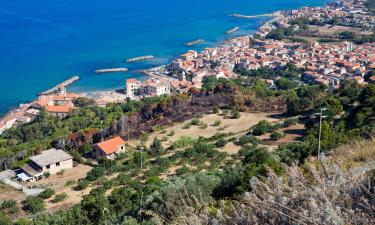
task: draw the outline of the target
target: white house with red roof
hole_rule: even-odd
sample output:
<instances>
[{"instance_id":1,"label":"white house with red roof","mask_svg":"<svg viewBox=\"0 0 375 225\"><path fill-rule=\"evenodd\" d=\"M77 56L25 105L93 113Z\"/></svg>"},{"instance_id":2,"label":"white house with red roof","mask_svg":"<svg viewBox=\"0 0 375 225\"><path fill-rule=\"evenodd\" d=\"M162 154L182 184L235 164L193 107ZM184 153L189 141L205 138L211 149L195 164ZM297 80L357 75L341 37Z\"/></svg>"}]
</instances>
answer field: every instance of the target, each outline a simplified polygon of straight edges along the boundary
<instances>
[{"instance_id":1,"label":"white house with red roof","mask_svg":"<svg viewBox=\"0 0 375 225\"><path fill-rule=\"evenodd\" d=\"M126 142L120 137L118 136L105 141L104 141L93 146L93 154L95 158L99 160L100 159L104 158L111 159L116 159L117 155L125 151L125 146Z\"/></svg>"}]
</instances>

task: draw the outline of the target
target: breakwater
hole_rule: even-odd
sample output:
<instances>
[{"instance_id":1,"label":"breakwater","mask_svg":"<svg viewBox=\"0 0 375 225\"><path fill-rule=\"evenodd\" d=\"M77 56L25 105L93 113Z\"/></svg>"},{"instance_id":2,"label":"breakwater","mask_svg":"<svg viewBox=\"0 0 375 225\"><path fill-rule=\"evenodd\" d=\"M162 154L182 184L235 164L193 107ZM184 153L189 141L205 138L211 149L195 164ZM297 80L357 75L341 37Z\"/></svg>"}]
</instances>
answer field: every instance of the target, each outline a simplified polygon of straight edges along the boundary
<instances>
[{"instance_id":1,"label":"breakwater","mask_svg":"<svg viewBox=\"0 0 375 225\"><path fill-rule=\"evenodd\" d=\"M225 32L226 34L230 34L235 32L239 30L240 28L239 27L235 27Z\"/></svg>"},{"instance_id":2,"label":"breakwater","mask_svg":"<svg viewBox=\"0 0 375 225\"><path fill-rule=\"evenodd\" d=\"M54 93L56 93L63 88L64 88L70 85L76 81L79 80L79 76L72 76L72 77L66 80L61 83L60 83L52 88L38 94L41 95L48 95Z\"/></svg>"},{"instance_id":3,"label":"breakwater","mask_svg":"<svg viewBox=\"0 0 375 225\"><path fill-rule=\"evenodd\" d=\"M186 46L191 46L199 44L204 42L206 40L200 39L199 39L185 43Z\"/></svg>"},{"instance_id":4,"label":"breakwater","mask_svg":"<svg viewBox=\"0 0 375 225\"><path fill-rule=\"evenodd\" d=\"M148 56L143 56L132 58L126 60L127 63L130 63L140 61L152 59L155 57L151 55L146 55Z\"/></svg>"},{"instance_id":5,"label":"breakwater","mask_svg":"<svg viewBox=\"0 0 375 225\"><path fill-rule=\"evenodd\" d=\"M239 18L250 19L262 17L273 17L277 16L276 13L269 13L271 14L266 14L252 15L248 15L234 14L230 14L230 16Z\"/></svg>"},{"instance_id":6,"label":"breakwater","mask_svg":"<svg viewBox=\"0 0 375 225\"><path fill-rule=\"evenodd\" d=\"M119 72L126 72L129 70L126 68L110 68L106 69L99 69L95 70L95 73L99 73L98 74L102 73L106 73Z\"/></svg>"}]
</instances>

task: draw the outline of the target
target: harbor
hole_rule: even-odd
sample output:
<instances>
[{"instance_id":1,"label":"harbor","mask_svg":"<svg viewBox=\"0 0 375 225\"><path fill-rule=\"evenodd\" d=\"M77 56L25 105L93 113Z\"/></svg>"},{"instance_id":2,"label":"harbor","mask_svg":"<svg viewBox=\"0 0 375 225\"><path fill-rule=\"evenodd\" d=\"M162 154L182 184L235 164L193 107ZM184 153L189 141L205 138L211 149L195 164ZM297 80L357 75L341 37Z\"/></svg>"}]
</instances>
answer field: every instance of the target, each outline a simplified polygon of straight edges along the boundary
<instances>
[{"instance_id":1,"label":"harbor","mask_svg":"<svg viewBox=\"0 0 375 225\"><path fill-rule=\"evenodd\" d=\"M206 40L200 39L199 39L185 43L186 46L191 46L199 44L204 42Z\"/></svg>"},{"instance_id":2,"label":"harbor","mask_svg":"<svg viewBox=\"0 0 375 225\"><path fill-rule=\"evenodd\" d=\"M107 73L120 72L126 72L129 70L126 68L109 68L107 69L99 69L95 70L95 73L99 74L103 73Z\"/></svg>"},{"instance_id":3,"label":"harbor","mask_svg":"<svg viewBox=\"0 0 375 225\"><path fill-rule=\"evenodd\" d=\"M240 29L239 27L235 27L225 32L225 34L230 34L234 33Z\"/></svg>"},{"instance_id":4,"label":"harbor","mask_svg":"<svg viewBox=\"0 0 375 225\"><path fill-rule=\"evenodd\" d=\"M80 79L79 76L72 76L72 77L55 86L54 87L43 92L39 93L39 95L47 95L55 93L64 88L70 85L76 81Z\"/></svg>"},{"instance_id":5,"label":"harbor","mask_svg":"<svg viewBox=\"0 0 375 225\"><path fill-rule=\"evenodd\" d=\"M127 59L126 61L127 63L131 63L139 61L149 60L154 58L154 56L150 55L146 55L148 56L143 56L132 58Z\"/></svg>"}]
</instances>

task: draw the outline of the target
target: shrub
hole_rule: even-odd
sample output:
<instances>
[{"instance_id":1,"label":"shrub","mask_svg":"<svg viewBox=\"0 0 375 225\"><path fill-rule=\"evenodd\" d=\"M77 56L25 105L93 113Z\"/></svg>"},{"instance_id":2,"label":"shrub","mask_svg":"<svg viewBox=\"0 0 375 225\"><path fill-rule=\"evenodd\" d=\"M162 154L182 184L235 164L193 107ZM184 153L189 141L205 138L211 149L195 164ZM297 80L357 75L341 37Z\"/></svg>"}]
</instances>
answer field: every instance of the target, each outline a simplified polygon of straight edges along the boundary
<instances>
[{"instance_id":1,"label":"shrub","mask_svg":"<svg viewBox=\"0 0 375 225\"><path fill-rule=\"evenodd\" d=\"M195 142L195 140L190 137L186 136L183 136L178 139L178 140L173 143L172 147L173 149L177 149L189 146L189 145L193 145Z\"/></svg>"},{"instance_id":2,"label":"shrub","mask_svg":"<svg viewBox=\"0 0 375 225\"><path fill-rule=\"evenodd\" d=\"M146 142L147 141L149 136L147 132L142 132L142 134L140 138L141 142Z\"/></svg>"},{"instance_id":3,"label":"shrub","mask_svg":"<svg viewBox=\"0 0 375 225\"><path fill-rule=\"evenodd\" d=\"M284 128L287 127L294 125L297 123L297 119L291 118L288 119L283 122L283 126Z\"/></svg>"},{"instance_id":4,"label":"shrub","mask_svg":"<svg viewBox=\"0 0 375 225\"><path fill-rule=\"evenodd\" d=\"M18 204L17 203L15 200L6 200L1 204L0 209L0 210L7 209L14 207Z\"/></svg>"},{"instance_id":5,"label":"shrub","mask_svg":"<svg viewBox=\"0 0 375 225\"><path fill-rule=\"evenodd\" d=\"M216 141L215 146L219 148L220 148L224 147L227 143L227 142L224 138L220 138L220 139Z\"/></svg>"},{"instance_id":6,"label":"shrub","mask_svg":"<svg viewBox=\"0 0 375 225\"><path fill-rule=\"evenodd\" d=\"M105 168L101 166L99 166L92 169L92 170L87 173L86 178L86 179L90 181L94 181L98 179L103 176L104 176L105 172Z\"/></svg>"},{"instance_id":7,"label":"shrub","mask_svg":"<svg viewBox=\"0 0 375 225\"><path fill-rule=\"evenodd\" d=\"M271 128L271 126L269 122L264 120L261 121L252 128L252 134L256 136L259 136L264 134L268 132Z\"/></svg>"},{"instance_id":8,"label":"shrub","mask_svg":"<svg viewBox=\"0 0 375 225\"><path fill-rule=\"evenodd\" d=\"M212 110L214 114L220 113L218 112L220 111L219 108L216 106L214 106Z\"/></svg>"},{"instance_id":9,"label":"shrub","mask_svg":"<svg viewBox=\"0 0 375 225\"><path fill-rule=\"evenodd\" d=\"M201 125L202 122L200 120L196 118L192 119L193 120L189 123L192 125L197 126Z\"/></svg>"},{"instance_id":10,"label":"shrub","mask_svg":"<svg viewBox=\"0 0 375 225\"><path fill-rule=\"evenodd\" d=\"M239 119L241 116L240 112L239 112L236 110L232 110L231 113L231 118L234 119Z\"/></svg>"},{"instance_id":11,"label":"shrub","mask_svg":"<svg viewBox=\"0 0 375 225\"><path fill-rule=\"evenodd\" d=\"M55 194L55 191L53 189L49 188L46 189L38 196L44 199L47 199L51 197Z\"/></svg>"},{"instance_id":12,"label":"shrub","mask_svg":"<svg viewBox=\"0 0 375 225\"><path fill-rule=\"evenodd\" d=\"M180 176L181 175L186 174L190 172L190 169L184 165L184 166L181 167L176 170L176 175Z\"/></svg>"},{"instance_id":13,"label":"shrub","mask_svg":"<svg viewBox=\"0 0 375 225\"><path fill-rule=\"evenodd\" d=\"M221 124L221 120L216 120L213 124L212 126L220 126Z\"/></svg>"},{"instance_id":14,"label":"shrub","mask_svg":"<svg viewBox=\"0 0 375 225\"><path fill-rule=\"evenodd\" d=\"M173 130L171 131L166 135L170 136L174 136L175 135L175 131Z\"/></svg>"},{"instance_id":15,"label":"shrub","mask_svg":"<svg viewBox=\"0 0 375 225\"><path fill-rule=\"evenodd\" d=\"M276 141L280 139L282 136L283 135L279 132L275 131L271 133L270 138L272 141Z\"/></svg>"},{"instance_id":16,"label":"shrub","mask_svg":"<svg viewBox=\"0 0 375 225\"><path fill-rule=\"evenodd\" d=\"M74 189L78 191L86 189L89 185L89 181L85 180L80 180L77 185Z\"/></svg>"},{"instance_id":17,"label":"shrub","mask_svg":"<svg viewBox=\"0 0 375 225\"><path fill-rule=\"evenodd\" d=\"M245 135L241 137L240 137L237 144L240 145L250 144L249 143L256 145L257 143L258 145L258 141L254 136L250 135Z\"/></svg>"},{"instance_id":18,"label":"shrub","mask_svg":"<svg viewBox=\"0 0 375 225\"><path fill-rule=\"evenodd\" d=\"M40 197L28 196L24 202L24 206L25 210L26 210L32 213L35 213L43 211L45 209L45 205L42 198Z\"/></svg>"},{"instance_id":19,"label":"shrub","mask_svg":"<svg viewBox=\"0 0 375 225\"><path fill-rule=\"evenodd\" d=\"M54 197L55 198L51 200L52 203L56 203L61 202L67 199L68 197L69 196L65 193L60 193L62 194L58 194Z\"/></svg>"},{"instance_id":20,"label":"shrub","mask_svg":"<svg viewBox=\"0 0 375 225\"><path fill-rule=\"evenodd\" d=\"M209 126L205 123L203 123L200 127L200 129L205 129Z\"/></svg>"},{"instance_id":21,"label":"shrub","mask_svg":"<svg viewBox=\"0 0 375 225\"><path fill-rule=\"evenodd\" d=\"M189 123L185 124L182 128L183 129L190 129L191 128L191 124Z\"/></svg>"}]
</instances>

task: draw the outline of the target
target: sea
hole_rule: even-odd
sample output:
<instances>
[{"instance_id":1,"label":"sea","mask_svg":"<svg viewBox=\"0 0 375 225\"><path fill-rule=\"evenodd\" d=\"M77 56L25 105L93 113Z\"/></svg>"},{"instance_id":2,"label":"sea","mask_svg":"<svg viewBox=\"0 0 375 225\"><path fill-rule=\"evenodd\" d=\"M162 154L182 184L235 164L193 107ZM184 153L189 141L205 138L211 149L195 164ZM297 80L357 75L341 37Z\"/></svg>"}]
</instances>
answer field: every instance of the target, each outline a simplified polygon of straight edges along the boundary
<instances>
[{"instance_id":1,"label":"sea","mask_svg":"<svg viewBox=\"0 0 375 225\"><path fill-rule=\"evenodd\" d=\"M269 18L265 17L251 19L231 18L229 14L255 15L268 13L279 10L298 8L304 6L317 6L322 5L328 0L188 0L63 0L1 0L0 9L0 115L18 105L35 99L38 93L50 88L74 75L78 75L81 79L70 86L68 90L74 92L83 92L124 88L125 80L130 77L145 79L145 75L135 72L140 69L145 69L165 64L190 49L199 50L217 45L225 39L232 36L254 33L259 26ZM119 73L95 74L96 69L113 67L125 67L130 69L128 73ZM125 59L143 55L155 55L153 60L134 63L124 63ZM207 41L202 44L188 47L183 44L196 39L203 39ZM223 33L236 26L240 27L239 31L230 35Z\"/></svg>"}]
</instances>

